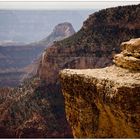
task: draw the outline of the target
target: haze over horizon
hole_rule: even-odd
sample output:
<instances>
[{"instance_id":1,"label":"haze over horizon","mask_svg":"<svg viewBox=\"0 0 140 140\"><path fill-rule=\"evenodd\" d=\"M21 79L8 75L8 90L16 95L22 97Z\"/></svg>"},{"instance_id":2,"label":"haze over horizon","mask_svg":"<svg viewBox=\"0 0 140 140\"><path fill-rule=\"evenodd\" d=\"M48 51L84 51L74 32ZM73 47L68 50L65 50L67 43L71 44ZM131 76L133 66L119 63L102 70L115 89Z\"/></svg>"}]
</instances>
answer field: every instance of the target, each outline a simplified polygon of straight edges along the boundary
<instances>
[{"instance_id":1,"label":"haze over horizon","mask_svg":"<svg viewBox=\"0 0 140 140\"><path fill-rule=\"evenodd\" d=\"M133 1L135 2L127 1L97 1L73 1L74 0L68 1L58 1L60 0L52 1L46 1L44 0L40 2L35 0L36 1L14 1L11 0L7 1L0 1L0 22L1 20L0 27L0 41L11 41L27 43L38 41L44 38L49 35L49 34L56 25L63 22L70 22L73 26L76 32L80 29L82 25L84 20L88 18L88 16L98 10L110 7L121 6L126 5L139 4L139 1Z\"/></svg>"},{"instance_id":2,"label":"haze over horizon","mask_svg":"<svg viewBox=\"0 0 140 140\"><path fill-rule=\"evenodd\" d=\"M51 10L0 10L0 22L1 20L0 27L0 41L5 41L3 40L11 41L27 43L34 42L38 41L44 38L50 34L55 26L60 23L66 22L70 22L73 26L76 32L77 31L81 28L81 27L85 19L89 17L87 16L95 11L96 10L71 10L67 11L61 10L63 11Z\"/></svg>"}]
</instances>

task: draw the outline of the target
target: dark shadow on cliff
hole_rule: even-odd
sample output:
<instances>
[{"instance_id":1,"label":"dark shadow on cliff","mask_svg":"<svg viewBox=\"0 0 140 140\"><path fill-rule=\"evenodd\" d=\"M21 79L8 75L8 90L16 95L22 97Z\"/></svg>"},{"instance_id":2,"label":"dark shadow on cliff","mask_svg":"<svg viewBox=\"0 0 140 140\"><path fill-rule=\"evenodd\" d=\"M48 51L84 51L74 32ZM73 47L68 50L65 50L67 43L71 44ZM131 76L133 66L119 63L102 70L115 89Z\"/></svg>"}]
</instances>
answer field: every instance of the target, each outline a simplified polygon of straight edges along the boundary
<instances>
[{"instance_id":1,"label":"dark shadow on cliff","mask_svg":"<svg viewBox=\"0 0 140 140\"><path fill-rule=\"evenodd\" d=\"M66 117L65 108L64 98L62 94L60 84L59 82L55 84L46 84L45 80L44 82L43 80L39 87L35 90L35 93L39 93L37 97L41 99L46 98L50 105L49 111L50 109L50 112L53 116L54 119L52 120L48 120L50 122L50 126L48 126L49 129L47 133L48 133L47 138L73 138L72 130L71 129L68 122L67 121ZM47 119L47 115L44 109L43 116ZM49 135L53 133L57 134L53 136L51 135Z\"/></svg>"}]
</instances>

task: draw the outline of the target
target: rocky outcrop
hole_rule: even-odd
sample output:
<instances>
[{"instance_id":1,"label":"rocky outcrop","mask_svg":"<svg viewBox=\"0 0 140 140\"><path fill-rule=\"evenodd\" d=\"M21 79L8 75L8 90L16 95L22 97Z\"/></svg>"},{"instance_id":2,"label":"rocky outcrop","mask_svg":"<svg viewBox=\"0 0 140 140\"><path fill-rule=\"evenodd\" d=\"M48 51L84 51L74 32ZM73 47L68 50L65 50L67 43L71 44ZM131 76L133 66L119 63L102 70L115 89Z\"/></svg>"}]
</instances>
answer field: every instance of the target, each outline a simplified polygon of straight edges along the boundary
<instances>
[{"instance_id":1,"label":"rocky outcrop","mask_svg":"<svg viewBox=\"0 0 140 140\"><path fill-rule=\"evenodd\" d=\"M121 65L116 60L116 55L115 59L116 67L115 65L101 69L97 69L77 70L68 69L61 71L60 76L62 87L63 94L65 98L65 107L67 119L72 129L73 134L75 138L140 138L140 111L139 113L140 107L140 70L138 69L132 70L126 63L123 59L119 58L125 68L118 67ZM137 52L139 49L140 44L139 39L134 39L124 43L123 42L122 47L123 52L127 50ZM131 62L139 65L136 60L135 62Z\"/></svg>"},{"instance_id":2,"label":"rocky outcrop","mask_svg":"<svg viewBox=\"0 0 140 140\"><path fill-rule=\"evenodd\" d=\"M124 68L135 70L140 70L140 38L138 39L132 39L128 42L125 42L121 44L122 51L121 54L116 55L114 59L115 64Z\"/></svg>"},{"instance_id":3,"label":"rocky outcrop","mask_svg":"<svg viewBox=\"0 0 140 140\"><path fill-rule=\"evenodd\" d=\"M47 37L43 39L38 42L32 44L39 45L51 46L52 45L54 41L59 41L71 36L72 35L76 32L75 31L71 23L67 22L63 22L65 23L61 23L55 26L53 30Z\"/></svg>"},{"instance_id":4,"label":"rocky outcrop","mask_svg":"<svg viewBox=\"0 0 140 140\"><path fill-rule=\"evenodd\" d=\"M72 137L71 130L67 122L64 107L64 98L60 89L60 84L58 76L59 71L65 68L80 68L78 69L103 67L108 66L112 64L112 54L119 52L119 48L120 42L128 40L134 37L138 37L140 34L139 30L140 20L139 16L140 12L140 8L139 4L134 6L118 7L99 11L89 17L84 24L80 31L76 33L70 37L61 41L56 42L50 47L45 50L40 61L38 68L38 73L40 81L38 84L34 78L29 80L30 82L25 83L20 87L11 92L10 97L2 99L2 104L0 104L0 124L4 134L9 132L8 136L18 137L37 137L35 138L42 137L53 137L51 138L58 137ZM93 112L97 115L101 113L97 111L98 109L93 105ZM95 118L94 123L98 126ZM85 116L86 118L85 114L80 117ZM95 125L94 127L95 131L96 129ZM4 135L0 135L1 138ZM85 103L83 107L84 109ZM90 112L90 108L88 111ZM107 125L106 123L103 125ZM106 133L105 131L104 137ZM127 26L120 26L125 25Z\"/></svg>"},{"instance_id":5,"label":"rocky outcrop","mask_svg":"<svg viewBox=\"0 0 140 140\"><path fill-rule=\"evenodd\" d=\"M64 100L60 88L59 71L66 68L79 69L99 68L108 66L112 65L112 56L121 51L119 46L121 42L126 41L132 38L139 38L140 34L140 5L134 5L136 6L131 6L119 7L102 10L91 15L84 23L82 28L76 33L70 37L61 41L56 42L51 46L44 51L41 58L40 63L38 67L38 74L41 80L45 81L45 85L49 87L46 93L49 95L54 94L59 97L59 101L64 102ZM112 126L110 125L108 132L104 131L102 137L114 137L116 136L109 133ZM78 112L72 112L73 116L77 116L75 115L80 113ZM58 102L57 107L60 107L58 110L61 108L59 103ZM75 120L76 126L80 124ZM91 137L85 134L83 137ZM94 112L98 109L93 107ZM83 125L88 127L87 123L83 124ZM94 137L101 137L99 134ZM83 119L82 116L86 116L82 114L81 119ZM84 103L83 107L84 106L88 107ZM88 131L91 132L89 127ZM58 100L55 100L57 104ZM90 106L88 111L90 112ZM105 123L103 127L107 124ZM72 134L75 136L75 133ZM76 109L78 108L80 107L76 107ZM72 116L68 117L72 118ZM76 137L80 137L79 135ZM66 82L69 83L69 81ZM96 124L96 118L95 121ZM74 91L74 86L73 89ZM75 98L74 101L75 103Z\"/></svg>"},{"instance_id":6,"label":"rocky outcrop","mask_svg":"<svg viewBox=\"0 0 140 140\"><path fill-rule=\"evenodd\" d=\"M132 38L138 38L140 35L140 17L140 5L136 5L132 6L128 6L112 8L102 10L91 15L89 17L84 23L82 28L76 33L70 37L65 39L61 41L56 42L51 46L44 51L38 67L38 74L40 79L44 81L46 86L48 86L47 94L55 94L60 97L61 95L61 102L64 102L63 98L62 93L60 89L59 71L66 68L78 69L93 68L99 68L108 66L112 65L112 56L120 51L120 46L119 48L120 43L128 40ZM59 104L56 105L59 106Z\"/></svg>"},{"instance_id":7,"label":"rocky outcrop","mask_svg":"<svg viewBox=\"0 0 140 140\"><path fill-rule=\"evenodd\" d=\"M88 68L99 68L108 66L112 64L112 56L120 51L120 46L119 48L120 43L128 40L132 38L138 38L140 35L140 5L133 5L135 6L130 6L118 7L106 9L96 12L89 16L89 18L83 23L83 27L76 33L70 37L61 41L56 42L50 47L45 50L42 56L42 59L38 68L38 74L41 79L45 79L47 83L50 82L57 83L56 80L58 77L59 70L66 68L75 68L79 69Z\"/></svg>"}]
</instances>

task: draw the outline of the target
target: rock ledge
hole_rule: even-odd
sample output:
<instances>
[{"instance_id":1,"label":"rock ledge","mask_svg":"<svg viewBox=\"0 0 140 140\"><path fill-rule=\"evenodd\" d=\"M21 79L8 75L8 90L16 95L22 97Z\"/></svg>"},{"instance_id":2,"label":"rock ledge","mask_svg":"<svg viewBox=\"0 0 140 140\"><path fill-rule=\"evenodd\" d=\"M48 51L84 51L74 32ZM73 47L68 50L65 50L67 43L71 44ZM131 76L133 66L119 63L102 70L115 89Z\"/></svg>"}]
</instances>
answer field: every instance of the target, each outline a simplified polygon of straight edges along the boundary
<instances>
[{"instance_id":1,"label":"rock ledge","mask_svg":"<svg viewBox=\"0 0 140 140\"><path fill-rule=\"evenodd\" d=\"M82 70L66 69L60 72L60 78L63 92L65 100L65 107L67 119L72 129L75 138L136 138L140 137L140 81L140 77L139 64L136 60L139 59L132 55L132 56L128 58L134 57L132 59L138 67L135 70L133 65L131 68L126 65L121 65L121 66L125 68L118 67L120 64L115 56L114 60L116 65L115 65L101 69L90 69ZM118 55L124 55L124 51L130 51L132 47L128 48L126 44L130 44L130 42L134 42L130 45L133 46L133 43L136 43L136 40L130 40L132 41L123 43L122 48L123 52ZM139 54L139 47L136 46L137 51ZM121 60L121 64L124 64L125 62Z\"/></svg>"}]
</instances>

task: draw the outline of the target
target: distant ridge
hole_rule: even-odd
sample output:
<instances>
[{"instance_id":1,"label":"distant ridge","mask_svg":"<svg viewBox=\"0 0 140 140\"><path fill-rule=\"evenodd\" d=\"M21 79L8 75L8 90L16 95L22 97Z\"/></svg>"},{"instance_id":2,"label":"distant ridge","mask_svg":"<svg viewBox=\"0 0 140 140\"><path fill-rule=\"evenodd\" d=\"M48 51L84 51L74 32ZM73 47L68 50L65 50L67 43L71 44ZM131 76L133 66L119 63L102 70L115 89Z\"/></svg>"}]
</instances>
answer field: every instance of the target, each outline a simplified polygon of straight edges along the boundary
<instances>
[{"instance_id":1,"label":"distant ridge","mask_svg":"<svg viewBox=\"0 0 140 140\"><path fill-rule=\"evenodd\" d=\"M21 84L21 81L26 78L34 75L35 73L36 75L37 67L39 62L38 60L41 55L42 51L46 48L52 45L54 41L56 41L61 40L70 36L74 34L75 32L73 26L72 27L71 23L65 22L57 25L56 25L51 34L49 35L44 39L38 42L33 43L25 45L16 45L16 44L12 42L12 44L8 42L5 42L5 44L1 44L4 46L0 46L0 59L1 57L0 66L0 86L2 87L11 86L9 87L16 86L17 86Z\"/></svg>"}]
</instances>

